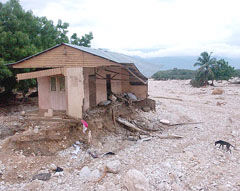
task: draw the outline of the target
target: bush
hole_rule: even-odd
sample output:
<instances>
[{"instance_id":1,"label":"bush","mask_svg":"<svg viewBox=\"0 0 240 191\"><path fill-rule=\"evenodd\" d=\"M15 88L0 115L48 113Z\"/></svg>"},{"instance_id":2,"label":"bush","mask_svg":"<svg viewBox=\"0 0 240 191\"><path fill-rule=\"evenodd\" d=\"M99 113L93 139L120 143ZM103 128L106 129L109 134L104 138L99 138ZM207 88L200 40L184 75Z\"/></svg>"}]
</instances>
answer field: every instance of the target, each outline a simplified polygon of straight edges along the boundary
<instances>
[{"instance_id":1,"label":"bush","mask_svg":"<svg viewBox=\"0 0 240 191\"><path fill-rule=\"evenodd\" d=\"M196 72L192 70L180 69L175 68L171 70L161 71L159 71L152 75L152 78L156 80L161 80L176 79L183 80L188 79L192 79L194 77L195 73Z\"/></svg>"}]
</instances>

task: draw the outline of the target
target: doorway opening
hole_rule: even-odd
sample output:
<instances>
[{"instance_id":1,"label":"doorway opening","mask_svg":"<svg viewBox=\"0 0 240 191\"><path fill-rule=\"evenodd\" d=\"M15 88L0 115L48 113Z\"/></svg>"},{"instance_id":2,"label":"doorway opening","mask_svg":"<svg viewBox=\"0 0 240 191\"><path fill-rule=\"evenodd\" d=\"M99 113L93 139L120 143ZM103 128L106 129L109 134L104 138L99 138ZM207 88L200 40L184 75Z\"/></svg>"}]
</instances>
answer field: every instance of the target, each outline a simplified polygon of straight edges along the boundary
<instances>
[{"instance_id":1,"label":"doorway opening","mask_svg":"<svg viewBox=\"0 0 240 191\"><path fill-rule=\"evenodd\" d=\"M107 99L109 99L109 97L112 93L111 88L111 76L112 75L108 74L106 76L106 83L107 95Z\"/></svg>"}]
</instances>

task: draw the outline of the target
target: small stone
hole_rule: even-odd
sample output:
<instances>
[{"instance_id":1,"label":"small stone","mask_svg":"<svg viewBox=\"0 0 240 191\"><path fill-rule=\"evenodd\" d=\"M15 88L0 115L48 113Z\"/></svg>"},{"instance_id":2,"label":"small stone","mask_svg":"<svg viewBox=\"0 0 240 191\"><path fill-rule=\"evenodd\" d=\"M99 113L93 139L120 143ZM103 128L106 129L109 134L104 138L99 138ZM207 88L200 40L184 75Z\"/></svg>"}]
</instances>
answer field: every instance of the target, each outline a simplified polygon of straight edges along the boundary
<instances>
[{"instance_id":1,"label":"small stone","mask_svg":"<svg viewBox=\"0 0 240 191\"><path fill-rule=\"evenodd\" d=\"M37 174L33 176L32 180L37 180L35 179L39 180L46 181L50 179L51 178L51 174L49 173L40 173L42 174Z\"/></svg>"},{"instance_id":2,"label":"small stone","mask_svg":"<svg viewBox=\"0 0 240 191\"><path fill-rule=\"evenodd\" d=\"M150 190L149 187L149 183L145 176L139 171L135 169L132 169L127 172L127 173L124 180L124 185L127 187L128 191L146 191Z\"/></svg>"},{"instance_id":3,"label":"small stone","mask_svg":"<svg viewBox=\"0 0 240 191\"><path fill-rule=\"evenodd\" d=\"M88 178L90 176L91 172L89 168L87 167L89 166L84 166L80 171L79 173L78 173L81 178Z\"/></svg>"},{"instance_id":4,"label":"small stone","mask_svg":"<svg viewBox=\"0 0 240 191\"><path fill-rule=\"evenodd\" d=\"M80 141L76 141L75 143L76 145L80 145L81 144Z\"/></svg>"},{"instance_id":5,"label":"small stone","mask_svg":"<svg viewBox=\"0 0 240 191\"><path fill-rule=\"evenodd\" d=\"M36 126L33 130L33 131L36 135L39 131L39 128L37 127Z\"/></svg>"},{"instance_id":6,"label":"small stone","mask_svg":"<svg viewBox=\"0 0 240 191\"><path fill-rule=\"evenodd\" d=\"M22 116L23 116L27 113L25 111L21 111L20 114Z\"/></svg>"},{"instance_id":7,"label":"small stone","mask_svg":"<svg viewBox=\"0 0 240 191\"><path fill-rule=\"evenodd\" d=\"M217 88L212 91L212 95L220 95L224 93L224 90L220 89L221 88Z\"/></svg>"},{"instance_id":8,"label":"small stone","mask_svg":"<svg viewBox=\"0 0 240 191\"><path fill-rule=\"evenodd\" d=\"M23 175L19 174L16 176L19 178L23 178Z\"/></svg>"},{"instance_id":9,"label":"small stone","mask_svg":"<svg viewBox=\"0 0 240 191\"><path fill-rule=\"evenodd\" d=\"M97 181L101 176L101 174L99 170L97 169L95 169L95 170L91 172L90 176L90 180L93 181Z\"/></svg>"},{"instance_id":10,"label":"small stone","mask_svg":"<svg viewBox=\"0 0 240 191\"><path fill-rule=\"evenodd\" d=\"M109 96L109 99L114 102L117 100L117 97L112 94Z\"/></svg>"},{"instance_id":11,"label":"small stone","mask_svg":"<svg viewBox=\"0 0 240 191\"><path fill-rule=\"evenodd\" d=\"M163 124L167 124L167 125L171 123L169 121L165 119L161 119L160 122Z\"/></svg>"},{"instance_id":12,"label":"small stone","mask_svg":"<svg viewBox=\"0 0 240 191\"><path fill-rule=\"evenodd\" d=\"M107 168L109 172L114 173L115 173L115 174L119 172L121 168L121 162L119 160L115 160L113 161L109 161L106 165Z\"/></svg>"},{"instance_id":13,"label":"small stone","mask_svg":"<svg viewBox=\"0 0 240 191\"><path fill-rule=\"evenodd\" d=\"M57 169L57 166L56 165L52 163L51 165L50 163L49 169L53 171Z\"/></svg>"},{"instance_id":14,"label":"small stone","mask_svg":"<svg viewBox=\"0 0 240 191\"><path fill-rule=\"evenodd\" d=\"M152 109L148 106L144 106L143 108L142 106L142 109L144 112L148 112Z\"/></svg>"},{"instance_id":15,"label":"small stone","mask_svg":"<svg viewBox=\"0 0 240 191\"><path fill-rule=\"evenodd\" d=\"M53 176L53 177L57 177L64 176L64 172L63 171L61 172L56 172Z\"/></svg>"}]
</instances>

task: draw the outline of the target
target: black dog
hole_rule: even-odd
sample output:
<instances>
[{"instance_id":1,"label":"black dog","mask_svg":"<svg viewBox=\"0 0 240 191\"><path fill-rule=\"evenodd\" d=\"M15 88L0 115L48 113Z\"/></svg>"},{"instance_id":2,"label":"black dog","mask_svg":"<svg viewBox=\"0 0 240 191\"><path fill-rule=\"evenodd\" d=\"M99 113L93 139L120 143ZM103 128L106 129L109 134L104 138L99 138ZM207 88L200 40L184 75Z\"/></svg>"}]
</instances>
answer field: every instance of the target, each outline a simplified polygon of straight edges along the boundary
<instances>
[{"instance_id":1,"label":"black dog","mask_svg":"<svg viewBox=\"0 0 240 191\"><path fill-rule=\"evenodd\" d=\"M215 147L218 143L220 145L219 147L220 149L221 145L223 150L225 144L226 147L226 151L229 151L231 154L230 146L234 148L236 148L234 146L229 143L225 141L220 140L215 142Z\"/></svg>"}]
</instances>

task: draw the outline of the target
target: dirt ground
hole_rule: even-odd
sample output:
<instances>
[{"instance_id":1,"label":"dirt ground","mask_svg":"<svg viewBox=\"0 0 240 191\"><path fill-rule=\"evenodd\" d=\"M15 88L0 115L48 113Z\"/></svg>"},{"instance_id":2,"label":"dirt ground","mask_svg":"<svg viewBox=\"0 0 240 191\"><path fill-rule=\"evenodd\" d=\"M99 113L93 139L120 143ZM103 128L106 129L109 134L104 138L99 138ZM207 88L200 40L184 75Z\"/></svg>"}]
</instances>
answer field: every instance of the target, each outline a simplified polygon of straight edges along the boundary
<instances>
[{"instance_id":1,"label":"dirt ground","mask_svg":"<svg viewBox=\"0 0 240 191\"><path fill-rule=\"evenodd\" d=\"M98 190L127 190L124 181L126 174L129 169L136 169L144 175L149 183L148 190L200 190L205 191L209 190L236 191L240 190L240 128L240 111L239 107L240 103L240 85L232 84L228 82L216 83L215 87L210 86L202 88L192 88L187 80L181 81L174 80L168 81L155 81L149 80L149 96L156 101L156 112L146 112L138 111L139 117L148 119L149 124L158 122L160 125L160 120L164 119L168 120L171 124L182 123L202 122L197 124L178 125L165 128L161 135L177 135L183 137L180 139L161 139L155 136L150 141L133 141L125 138L129 132L117 130L113 132L106 131L106 135L91 147L87 149L80 142L78 145L67 147L53 155L49 156L34 155L26 156L22 153L14 150L10 152L3 151L4 145L9 137L13 136L14 132L5 132L0 141L0 190ZM30 177L34 174L42 172L49 172L49 166L51 163L64 169L63 174L55 176L53 172L50 180L46 181L36 180L32 181ZM0 116L0 123L2 129L7 125L18 126L22 129L18 121L19 115L18 110L6 116ZM111 161L120 161L120 170L116 173L108 173L101 181L97 182L103 173L104 167ZM235 146L231 153L217 147L213 143L218 140L223 140L228 142ZM98 158L94 158L89 155L89 151L92 152L103 153L109 151L114 151L117 155L102 156ZM219 88L225 91L220 95L213 95L212 91ZM164 99L166 98L178 98L176 99ZM5 120L10 117L13 120Z\"/></svg>"}]
</instances>

